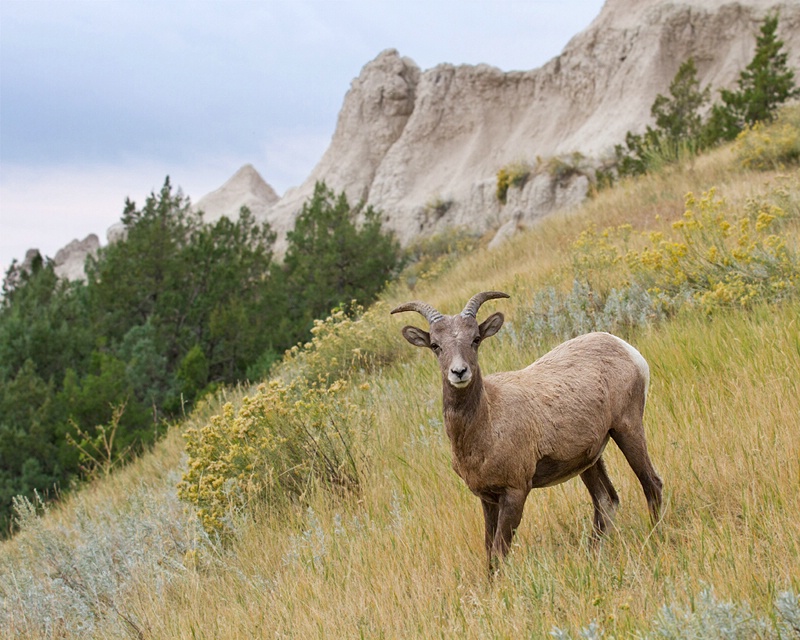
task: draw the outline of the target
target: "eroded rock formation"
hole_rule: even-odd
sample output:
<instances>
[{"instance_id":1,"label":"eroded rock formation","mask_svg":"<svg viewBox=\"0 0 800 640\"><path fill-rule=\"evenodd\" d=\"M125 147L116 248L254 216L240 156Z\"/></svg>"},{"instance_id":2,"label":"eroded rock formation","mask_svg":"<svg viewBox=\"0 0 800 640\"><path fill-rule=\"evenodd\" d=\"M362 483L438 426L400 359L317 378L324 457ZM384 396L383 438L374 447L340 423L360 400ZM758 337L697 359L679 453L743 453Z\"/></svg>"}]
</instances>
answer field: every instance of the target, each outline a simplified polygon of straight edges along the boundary
<instances>
[{"instance_id":1,"label":"eroded rock formation","mask_svg":"<svg viewBox=\"0 0 800 640\"><path fill-rule=\"evenodd\" d=\"M672 2L660 0L608 0L594 22L571 40L561 54L537 70L506 72L484 64L475 66L442 64L424 72L395 50L386 50L364 67L346 95L330 146L307 180L270 209L266 217L280 234L291 228L302 202L311 195L315 181L324 179L335 191L345 190L352 201L363 198L386 213L387 223L406 244L419 235L462 224L480 232L499 227L513 219L523 224L583 200L589 181L578 173L566 178L539 171L521 190L510 189L508 204L502 205L495 196L495 173L506 164L524 161L536 167L536 159L580 153L596 161L608 156L629 130L641 130L651 122L650 108L657 94L666 92L680 64L693 55L702 86L731 87L752 57L759 25L768 12L780 12L780 35L791 53L789 62L795 69L800 61L800 4L796 2L695 0Z\"/></svg>"},{"instance_id":2,"label":"eroded rock formation","mask_svg":"<svg viewBox=\"0 0 800 640\"><path fill-rule=\"evenodd\" d=\"M252 165L248 164L238 170L223 186L201 198L193 207L197 211L203 211L205 222L215 222L223 216L227 216L233 220L237 217L242 206L247 206L257 219L262 219L266 217L270 208L278 202L279 198L273 189L261 176Z\"/></svg>"},{"instance_id":3,"label":"eroded rock formation","mask_svg":"<svg viewBox=\"0 0 800 640\"><path fill-rule=\"evenodd\" d=\"M55 274L61 278L69 280L85 280L85 274L84 266L88 256L95 256L100 247L100 242L97 234L90 234L82 240L75 239L56 253L53 261Z\"/></svg>"}]
</instances>

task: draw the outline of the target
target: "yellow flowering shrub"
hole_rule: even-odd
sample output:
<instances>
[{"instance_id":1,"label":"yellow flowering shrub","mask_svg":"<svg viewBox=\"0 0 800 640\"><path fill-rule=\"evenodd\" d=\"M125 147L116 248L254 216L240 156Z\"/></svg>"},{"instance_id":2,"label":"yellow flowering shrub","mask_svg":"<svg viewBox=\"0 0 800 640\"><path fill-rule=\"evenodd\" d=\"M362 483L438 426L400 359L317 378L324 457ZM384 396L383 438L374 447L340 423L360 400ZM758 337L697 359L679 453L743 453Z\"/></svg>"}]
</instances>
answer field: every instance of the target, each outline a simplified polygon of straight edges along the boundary
<instances>
[{"instance_id":1,"label":"yellow flowering shrub","mask_svg":"<svg viewBox=\"0 0 800 640\"><path fill-rule=\"evenodd\" d=\"M650 245L639 251L628 251L625 258L632 275L654 293L664 293L673 298L684 297L707 309L720 305L746 306L756 300L776 301L797 293L800 288L800 261L796 252L787 245L786 237L778 229L791 218L783 208L767 200L751 200L740 216L730 212L724 200L717 197L713 189L697 199L692 193L686 196L686 210L681 220L674 222L672 238L659 233L650 234Z\"/></svg>"},{"instance_id":2,"label":"yellow flowering shrub","mask_svg":"<svg viewBox=\"0 0 800 640\"><path fill-rule=\"evenodd\" d=\"M243 399L237 411L230 402L203 427L187 429L184 435L188 457L187 468L178 487L179 497L194 506L203 526L209 533L226 534L232 529L231 516L254 500L266 500L278 505L287 499L300 498L314 485L319 484L342 491L358 490L364 461L359 444L372 418L361 402L355 402L347 381L338 380L332 384L299 380L286 384L274 380L258 386L254 394Z\"/></svg>"},{"instance_id":3,"label":"yellow flowering shrub","mask_svg":"<svg viewBox=\"0 0 800 640\"><path fill-rule=\"evenodd\" d=\"M582 231L571 247L571 291L551 286L536 292L531 298L523 328L544 345L595 330L609 331L624 335L637 328L662 320L689 304L709 312L719 306L747 306L757 302L774 302L800 295L800 257L797 250L798 226L800 219L800 179L778 178L778 186L765 195L750 200L735 212L712 190L697 198L691 194L687 195L685 214L666 231L654 231L635 236L631 225L625 224L600 230L592 224Z\"/></svg>"},{"instance_id":4,"label":"yellow flowering shrub","mask_svg":"<svg viewBox=\"0 0 800 640\"><path fill-rule=\"evenodd\" d=\"M496 197L502 204L506 204L508 191L510 187L522 188L525 184L530 176L532 170L530 165L525 162L514 162L499 169L496 176Z\"/></svg>"},{"instance_id":5,"label":"yellow flowering shrub","mask_svg":"<svg viewBox=\"0 0 800 640\"><path fill-rule=\"evenodd\" d=\"M286 352L282 361L273 372L274 377L287 381L301 378L310 381L323 380L330 382L343 378L348 379L359 372L368 372L392 362L403 351L397 348L396 327L391 320L388 303L381 301L373 304L367 312L353 300L349 308L349 312L339 309L333 311L325 320L314 320L311 340L302 345L296 345Z\"/></svg>"},{"instance_id":6,"label":"yellow flowering shrub","mask_svg":"<svg viewBox=\"0 0 800 640\"><path fill-rule=\"evenodd\" d=\"M598 231L592 224L582 232L572 245L572 275L577 281L571 293L548 292L550 302L538 298L535 312L537 327L544 324L559 335L594 329L642 324L640 320L672 313L688 302L709 311L718 306L747 306L756 301L777 301L800 294L800 257L797 250L797 228L800 221L800 181L795 177L779 177L777 186L768 193L751 199L737 211L732 209L713 189L699 197L688 193L684 215L672 224L670 230L644 233L644 247L640 237L632 250L633 230L629 224ZM554 314L573 317L569 332L554 321Z\"/></svg>"},{"instance_id":7,"label":"yellow flowering shrub","mask_svg":"<svg viewBox=\"0 0 800 640\"><path fill-rule=\"evenodd\" d=\"M620 261L627 242L632 232L632 226L628 224L607 228L598 232L594 224L590 224L578 237L572 244L572 261L575 274L584 278L588 276L595 271L603 271L615 265ZM622 241L623 247L617 246Z\"/></svg>"},{"instance_id":8,"label":"yellow flowering shrub","mask_svg":"<svg viewBox=\"0 0 800 640\"><path fill-rule=\"evenodd\" d=\"M744 167L763 170L772 169L782 169L789 165L800 163L800 106L793 106L782 109L775 121L771 123L758 123L752 127L744 130L739 135L736 142L736 150L739 161Z\"/></svg>"}]
</instances>

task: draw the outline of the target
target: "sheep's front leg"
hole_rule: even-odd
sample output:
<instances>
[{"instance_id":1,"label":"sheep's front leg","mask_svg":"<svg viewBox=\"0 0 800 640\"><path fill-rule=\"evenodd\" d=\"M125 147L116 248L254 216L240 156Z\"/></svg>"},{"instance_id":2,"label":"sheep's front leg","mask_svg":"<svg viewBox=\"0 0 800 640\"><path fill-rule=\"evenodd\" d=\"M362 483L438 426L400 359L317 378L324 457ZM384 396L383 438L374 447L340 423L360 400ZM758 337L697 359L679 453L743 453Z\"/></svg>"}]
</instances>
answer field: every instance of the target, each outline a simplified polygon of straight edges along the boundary
<instances>
[{"instance_id":1,"label":"sheep's front leg","mask_svg":"<svg viewBox=\"0 0 800 640\"><path fill-rule=\"evenodd\" d=\"M499 510L497 527L492 548L492 560L496 568L508 552L514 534L521 520L528 491L509 488L499 498Z\"/></svg>"},{"instance_id":2,"label":"sheep's front leg","mask_svg":"<svg viewBox=\"0 0 800 640\"><path fill-rule=\"evenodd\" d=\"M487 561L491 571L492 549L497 529L499 510L499 501L498 496L491 494L486 494L481 496L481 502L483 509L485 528L485 546L487 557Z\"/></svg>"}]
</instances>

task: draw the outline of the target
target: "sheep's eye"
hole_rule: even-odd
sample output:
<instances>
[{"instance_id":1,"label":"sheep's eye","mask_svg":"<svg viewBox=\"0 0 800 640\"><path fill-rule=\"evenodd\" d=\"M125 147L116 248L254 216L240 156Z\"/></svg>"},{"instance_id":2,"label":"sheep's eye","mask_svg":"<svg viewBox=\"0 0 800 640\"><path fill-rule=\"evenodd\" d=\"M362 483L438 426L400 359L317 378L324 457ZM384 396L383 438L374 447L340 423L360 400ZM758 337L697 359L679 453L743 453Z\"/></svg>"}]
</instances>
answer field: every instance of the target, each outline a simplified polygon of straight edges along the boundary
<instances>
[{"instance_id":1,"label":"sheep's eye","mask_svg":"<svg viewBox=\"0 0 800 640\"><path fill-rule=\"evenodd\" d=\"M473 339L472 344L475 348L476 347L480 344L481 340L482 339L478 336Z\"/></svg>"},{"instance_id":2,"label":"sheep's eye","mask_svg":"<svg viewBox=\"0 0 800 640\"><path fill-rule=\"evenodd\" d=\"M435 343L431 343L430 346L431 350L435 353L437 353L440 351L440 347L439 345Z\"/></svg>"}]
</instances>

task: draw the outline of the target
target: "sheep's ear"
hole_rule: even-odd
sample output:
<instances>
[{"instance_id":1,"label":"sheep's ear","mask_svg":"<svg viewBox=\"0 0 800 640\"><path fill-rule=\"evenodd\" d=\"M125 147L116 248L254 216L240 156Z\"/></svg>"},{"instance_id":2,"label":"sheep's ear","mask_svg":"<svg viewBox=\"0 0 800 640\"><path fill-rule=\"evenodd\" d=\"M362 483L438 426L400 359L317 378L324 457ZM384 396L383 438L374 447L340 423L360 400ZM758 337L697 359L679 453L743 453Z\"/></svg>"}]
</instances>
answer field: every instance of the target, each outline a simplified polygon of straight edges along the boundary
<instances>
[{"instance_id":1,"label":"sheep's ear","mask_svg":"<svg viewBox=\"0 0 800 640\"><path fill-rule=\"evenodd\" d=\"M504 321L504 316L500 311L490 316L479 325L479 333L482 340L492 336L497 333L502 326Z\"/></svg>"},{"instance_id":2,"label":"sheep's ear","mask_svg":"<svg viewBox=\"0 0 800 640\"><path fill-rule=\"evenodd\" d=\"M402 330L402 334L409 343L415 346L427 348L430 347L430 334L427 332L415 326L405 326Z\"/></svg>"}]
</instances>

